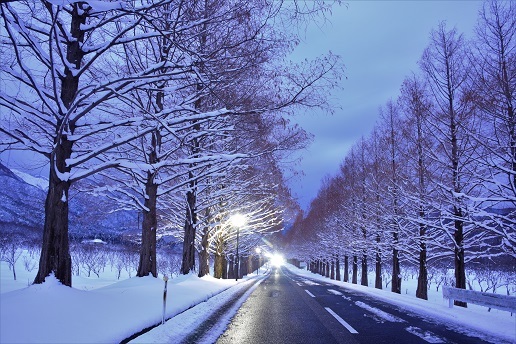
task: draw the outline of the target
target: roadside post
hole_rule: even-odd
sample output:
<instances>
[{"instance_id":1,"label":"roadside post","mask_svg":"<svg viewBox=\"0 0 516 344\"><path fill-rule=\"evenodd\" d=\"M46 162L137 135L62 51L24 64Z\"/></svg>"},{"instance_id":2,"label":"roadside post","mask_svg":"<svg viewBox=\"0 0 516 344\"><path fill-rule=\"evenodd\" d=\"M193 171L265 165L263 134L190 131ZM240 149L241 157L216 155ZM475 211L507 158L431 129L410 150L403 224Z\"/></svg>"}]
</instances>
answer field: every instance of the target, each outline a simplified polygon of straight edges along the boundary
<instances>
[{"instance_id":1,"label":"roadside post","mask_svg":"<svg viewBox=\"0 0 516 344\"><path fill-rule=\"evenodd\" d=\"M164 275L163 279L165 283L164 285L163 300L163 305L162 320L162 324L166 323L165 322L166 301L167 294L167 290L168 276L166 275Z\"/></svg>"}]
</instances>

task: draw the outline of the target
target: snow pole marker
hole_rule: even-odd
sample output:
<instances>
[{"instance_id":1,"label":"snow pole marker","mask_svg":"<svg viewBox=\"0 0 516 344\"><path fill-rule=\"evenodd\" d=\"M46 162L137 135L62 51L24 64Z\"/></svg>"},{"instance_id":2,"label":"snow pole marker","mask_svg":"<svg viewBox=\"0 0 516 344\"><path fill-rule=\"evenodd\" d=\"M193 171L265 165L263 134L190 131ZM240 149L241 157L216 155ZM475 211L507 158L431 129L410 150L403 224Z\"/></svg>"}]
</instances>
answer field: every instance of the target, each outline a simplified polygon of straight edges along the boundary
<instances>
[{"instance_id":1,"label":"snow pole marker","mask_svg":"<svg viewBox=\"0 0 516 344\"><path fill-rule=\"evenodd\" d=\"M167 291L168 276L164 275L163 279L165 283L164 285L163 300L163 305L162 320L161 324L163 325L165 322L166 301Z\"/></svg>"}]
</instances>

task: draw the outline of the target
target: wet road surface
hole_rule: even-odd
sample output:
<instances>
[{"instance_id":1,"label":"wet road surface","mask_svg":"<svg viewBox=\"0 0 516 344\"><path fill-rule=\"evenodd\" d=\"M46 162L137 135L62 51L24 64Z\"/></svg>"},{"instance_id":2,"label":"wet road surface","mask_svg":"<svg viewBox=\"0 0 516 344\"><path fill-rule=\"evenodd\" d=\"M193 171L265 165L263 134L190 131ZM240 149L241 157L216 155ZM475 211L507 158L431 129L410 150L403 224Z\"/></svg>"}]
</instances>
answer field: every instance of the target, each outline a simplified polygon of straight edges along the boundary
<instances>
[{"instance_id":1,"label":"wet road surface","mask_svg":"<svg viewBox=\"0 0 516 344\"><path fill-rule=\"evenodd\" d=\"M360 293L330 284L299 276L284 268L275 270L251 295L238 311L225 332L218 340L217 344L270 343L369 343L374 344L391 343L401 344L434 343L480 344L489 342L481 339L473 333L449 326L410 312Z\"/></svg>"}]
</instances>

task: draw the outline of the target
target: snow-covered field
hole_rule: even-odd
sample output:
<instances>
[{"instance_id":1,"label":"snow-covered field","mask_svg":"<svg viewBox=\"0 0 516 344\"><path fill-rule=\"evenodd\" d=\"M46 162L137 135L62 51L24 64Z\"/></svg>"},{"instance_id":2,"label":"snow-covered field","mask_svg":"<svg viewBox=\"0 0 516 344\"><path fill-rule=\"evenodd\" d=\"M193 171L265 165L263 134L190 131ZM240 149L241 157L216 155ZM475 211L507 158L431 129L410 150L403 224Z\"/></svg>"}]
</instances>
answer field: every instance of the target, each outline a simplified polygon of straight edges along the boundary
<instances>
[{"instance_id":1,"label":"snow-covered field","mask_svg":"<svg viewBox=\"0 0 516 344\"><path fill-rule=\"evenodd\" d=\"M117 343L147 327L160 323L162 318L164 282L162 277L129 278L117 280L116 272L106 268L100 279L96 276L90 278L73 276L73 288L63 286L54 277L48 277L44 284L27 286L28 282L32 281L37 271L27 272L23 267L20 259L17 264L17 281L13 281L13 275L5 261L0 263L0 343ZM262 276L252 275L237 282L233 280L221 280L210 277L199 278L195 275L177 277L168 281L166 317L170 318L216 295L219 303L225 302L229 296ZM210 310L206 308L202 315L207 315Z\"/></svg>"},{"instance_id":2,"label":"snow-covered field","mask_svg":"<svg viewBox=\"0 0 516 344\"><path fill-rule=\"evenodd\" d=\"M54 278L47 278L46 284L27 286L36 275L36 269L28 273L21 258L17 263L17 281L13 281L13 275L6 262L0 262L0 343L112 343L119 342L139 331L160 322L162 317L164 281L160 278L129 278L123 275L119 281L115 269L106 268L100 277L73 277L73 288L64 287ZM147 343L177 342L221 305L246 286L261 281L263 275L253 274L241 280L220 280L210 277L198 278L194 275L176 277L168 281L166 317L175 317L133 341ZM447 301L443 300L441 292L429 290L430 301L419 300L410 294L412 280L404 281L403 290L407 290L407 295L397 295L389 292L336 281L287 265L290 270L297 274L335 284L342 287L361 291L408 309L447 323L454 323L468 331L487 333L487 338L499 338L505 341L516 342L516 317L507 312L492 310L488 312L487 308L471 305L466 309L455 307L449 310ZM229 315L222 322L222 326L212 332L206 342L213 342L223 330L229 320ZM244 300L243 299L234 306L233 314Z\"/></svg>"}]
</instances>

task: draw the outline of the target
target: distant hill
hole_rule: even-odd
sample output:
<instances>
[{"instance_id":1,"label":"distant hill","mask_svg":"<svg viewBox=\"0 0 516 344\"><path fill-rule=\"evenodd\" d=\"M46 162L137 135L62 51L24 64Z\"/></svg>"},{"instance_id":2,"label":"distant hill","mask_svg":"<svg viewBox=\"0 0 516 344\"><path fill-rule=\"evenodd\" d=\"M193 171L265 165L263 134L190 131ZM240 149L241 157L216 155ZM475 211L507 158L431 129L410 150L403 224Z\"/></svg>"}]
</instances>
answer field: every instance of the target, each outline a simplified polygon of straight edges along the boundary
<instances>
[{"instance_id":1,"label":"distant hill","mask_svg":"<svg viewBox=\"0 0 516 344\"><path fill-rule=\"evenodd\" d=\"M48 188L48 180L40 177L33 177L33 176L23 172L16 170L11 170L15 175L27 183L34 186L46 191Z\"/></svg>"},{"instance_id":2,"label":"distant hill","mask_svg":"<svg viewBox=\"0 0 516 344\"><path fill-rule=\"evenodd\" d=\"M24 237L32 238L41 236L44 218L44 208L45 192L41 189L27 183L20 178L4 165L0 163L0 233L4 238L11 233L18 233Z\"/></svg>"},{"instance_id":3,"label":"distant hill","mask_svg":"<svg viewBox=\"0 0 516 344\"><path fill-rule=\"evenodd\" d=\"M17 235L29 240L41 240L44 221L44 205L46 194L45 182L40 178L35 178L23 173L12 171L0 162L0 213L0 235L4 237L11 235ZM69 228L70 237L74 240L101 239L108 242L117 243L129 240L136 241L139 234L137 212L126 210L116 211L116 204L105 197L91 195L87 193L72 189L69 196L70 205Z\"/></svg>"}]
</instances>

